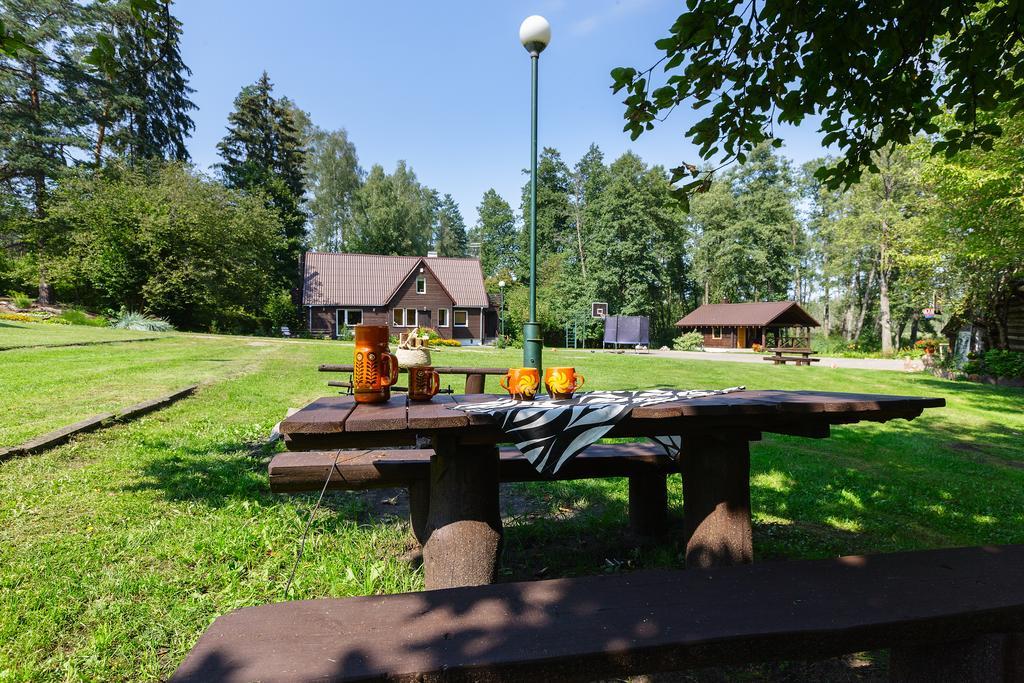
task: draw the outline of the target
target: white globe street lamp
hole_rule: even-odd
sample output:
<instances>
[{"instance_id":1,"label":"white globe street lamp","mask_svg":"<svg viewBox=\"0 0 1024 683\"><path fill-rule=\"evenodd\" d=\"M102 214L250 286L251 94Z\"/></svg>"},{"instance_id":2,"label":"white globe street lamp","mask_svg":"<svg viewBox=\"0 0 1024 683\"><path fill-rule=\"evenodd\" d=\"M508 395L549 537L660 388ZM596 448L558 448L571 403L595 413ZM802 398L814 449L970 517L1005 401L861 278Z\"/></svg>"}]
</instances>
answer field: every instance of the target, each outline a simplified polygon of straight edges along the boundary
<instances>
[{"instance_id":1,"label":"white globe street lamp","mask_svg":"<svg viewBox=\"0 0 1024 683\"><path fill-rule=\"evenodd\" d=\"M524 325L524 366L536 368L542 377L542 340L539 325L536 318L536 289L537 283L536 260L536 192L537 166L537 94L538 66L540 53L549 45L551 38L551 28L549 23L543 16L533 15L528 17L522 22L519 32L520 41L531 57L531 163L530 190L530 272L529 295L529 319Z\"/></svg>"}]
</instances>

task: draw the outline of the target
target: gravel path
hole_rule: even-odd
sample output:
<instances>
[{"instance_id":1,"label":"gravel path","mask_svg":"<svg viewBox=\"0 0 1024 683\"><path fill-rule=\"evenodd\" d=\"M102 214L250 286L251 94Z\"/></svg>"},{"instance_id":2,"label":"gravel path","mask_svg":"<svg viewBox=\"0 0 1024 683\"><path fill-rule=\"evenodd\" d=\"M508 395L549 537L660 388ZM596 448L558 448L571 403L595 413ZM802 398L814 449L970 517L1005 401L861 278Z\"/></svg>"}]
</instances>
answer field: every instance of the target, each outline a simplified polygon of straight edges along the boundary
<instances>
[{"instance_id":1,"label":"gravel path","mask_svg":"<svg viewBox=\"0 0 1024 683\"><path fill-rule=\"evenodd\" d=\"M821 367L900 371L919 371L924 368L919 360L864 358L842 358L815 356L822 359L814 365ZM691 360L720 361L765 364L768 362L762 359L762 354L750 352L690 352L667 350L668 351L651 350L650 355L658 357L675 358Z\"/></svg>"}]
</instances>

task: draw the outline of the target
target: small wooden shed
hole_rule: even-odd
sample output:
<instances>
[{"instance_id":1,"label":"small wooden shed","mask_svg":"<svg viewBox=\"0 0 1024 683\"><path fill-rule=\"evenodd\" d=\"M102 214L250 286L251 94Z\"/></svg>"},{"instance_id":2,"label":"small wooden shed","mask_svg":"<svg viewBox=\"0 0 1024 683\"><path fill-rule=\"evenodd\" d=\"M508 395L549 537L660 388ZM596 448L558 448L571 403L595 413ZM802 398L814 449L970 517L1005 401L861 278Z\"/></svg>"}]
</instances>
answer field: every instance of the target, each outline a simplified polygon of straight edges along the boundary
<instances>
[{"instance_id":1,"label":"small wooden shed","mask_svg":"<svg viewBox=\"0 0 1024 683\"><path fill-rule=\"evenodd\" d=\"M821 325L796 302L791 301L770 302L705 304L682 318L675 325L683 332L697 331L703 334L705 348L750 348L756 343L768 348L810 348L810 329Z\"/></svg>"}]
</instances>

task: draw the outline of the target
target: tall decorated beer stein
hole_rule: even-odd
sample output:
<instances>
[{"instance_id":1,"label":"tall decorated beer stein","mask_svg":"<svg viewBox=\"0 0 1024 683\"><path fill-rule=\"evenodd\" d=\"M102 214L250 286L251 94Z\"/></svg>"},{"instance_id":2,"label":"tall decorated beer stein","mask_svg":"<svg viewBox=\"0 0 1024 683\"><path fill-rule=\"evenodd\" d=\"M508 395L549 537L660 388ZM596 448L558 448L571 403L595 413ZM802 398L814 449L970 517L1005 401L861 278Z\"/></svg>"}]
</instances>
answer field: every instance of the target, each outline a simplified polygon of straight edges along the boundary
<instances>
[{"instance_id":1,"label":"tall decorated beer stein","mask_svg":"<svg viewBox=\"0 0 1024 683\"><path fill-rule=\"evenodd\" d=\"M390 387L397 381L399 370L398 359L388 351L389 328L385 325L355 325L354 371L353 378L355 401L359 403L378 403L387 401L390 396Z\"/></svg>"}]
</instances>

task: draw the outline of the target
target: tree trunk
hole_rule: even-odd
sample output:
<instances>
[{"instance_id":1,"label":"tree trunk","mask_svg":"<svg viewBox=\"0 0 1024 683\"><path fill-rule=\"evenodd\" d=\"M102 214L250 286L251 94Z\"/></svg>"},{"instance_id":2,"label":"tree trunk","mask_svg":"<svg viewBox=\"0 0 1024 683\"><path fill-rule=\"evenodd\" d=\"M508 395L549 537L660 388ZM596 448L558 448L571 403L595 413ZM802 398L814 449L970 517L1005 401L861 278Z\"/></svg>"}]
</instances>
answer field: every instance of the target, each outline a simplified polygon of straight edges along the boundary
<instances>
[{"instance_id":1,"label":"tree trunk","mask_svg":"<svg viewBox=\"0 0 1024 683\"><path fill-rule=\"evenodd\" d=\"M52 305L53 301L52 288L48 282L45 254L45 243L39 226L37 226L37 255L40 263L38 292L37 303L44 305ZM37 221L42 221L46 217L45 204L45 172L38 166L32 175L33 189L34 216ZM36 58L30 59L31 74L29 96L33 121L37 130L41 129L40 118L40 93L41 87Z\"/></svg>"},{"instance_id":2,"label":"tree trunk","mask_svg":"<svg viewBox=\"0 0 1024 683\"><path fill-rule=\"evenodd\" d=\"M909 344L912 348L918 339L920 314L915 311L911 319Z\"/></svg>"},{"instance_id":3,"label":"tree trunk","mask_svg":"<svg viewBox=\"0 0 1024 683\"><path fill-rule=\"evenodd\" d=\"M823 255L822 264L822 276L824 295L824 330L826 337L830 336L832 324L831 318L830 295L830 278L824 273L827 269L828 263L827 255Z\"/></svg>"},{"instance_id":4,"label":"tree trunk","mask_svg":"<svg viewBox=\"0 0 1024 683\"><path fill-rule=\"evenodd\" d=\"M891 312L889 288L890 272L888 262L887 244L888 230L888 221L882 220L882 238L880 242L880 261L879 274L880 296L880 318L882 353L887 356L893 354L893 342Z\"/></svg>"},{"instance_id":5,"label":"tree trunk","mask_svg":"<svg viewBox=\"0 0 1024 683\"><path fill-rule=\"evenodd\" d=\"M583 206L584 197L582 188L577 182L577 196L576 201L573 205L575 217L575 223L580 261L581 273L585 282L587 277L586 270L586 262L582 236Z\"/></svg>"},{"instance_id":6,"label":"tree trunk","mask_svg":"<svg viewBox=\"0 0 1024 683\"><path fill-rule=\"evenodd\" d=\"M860 309L858 318L854 327L851 335L853 339L859 339L862 332L870 299L870 295L876 275L876 265L872 264L871 270L869 272L867 282L861 295Z\"/></svg>"}]
</instances>

